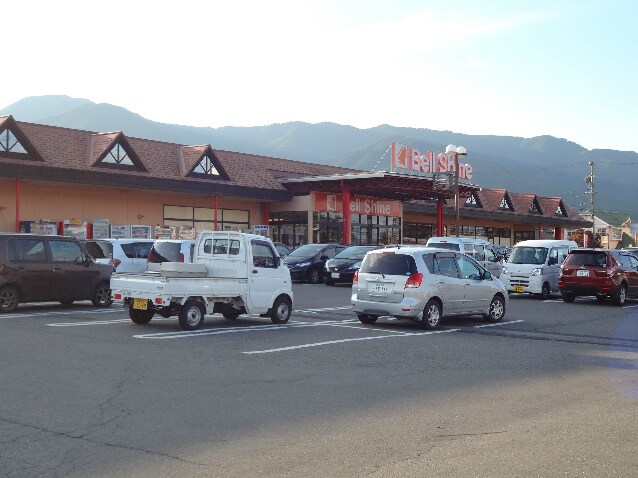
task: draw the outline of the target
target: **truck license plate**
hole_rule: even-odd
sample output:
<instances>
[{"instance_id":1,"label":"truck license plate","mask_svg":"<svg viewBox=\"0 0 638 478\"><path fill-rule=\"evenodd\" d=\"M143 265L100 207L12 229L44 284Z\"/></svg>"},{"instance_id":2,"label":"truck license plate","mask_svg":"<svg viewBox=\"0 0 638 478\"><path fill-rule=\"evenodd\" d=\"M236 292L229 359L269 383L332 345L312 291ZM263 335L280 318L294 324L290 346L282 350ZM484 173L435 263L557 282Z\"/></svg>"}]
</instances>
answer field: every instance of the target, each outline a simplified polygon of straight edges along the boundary
<instances>
[{"instance_id":1,"label":"truck license plate","mask_svg":"<svg viewBox=\"0 0 638 478\"><path fill-rule=\"evenodd\" d=\"M516 292L520 293L524 292L524 286L513 286L513 291Z\"/></svg>"},{"instance_id":2,"label":"truck license plate","mask_svg":"<svg viewBox=\"0 0 638 478\"><path fill-rule=\"evenodd\" d=\"M147 301L146 299L142 299L134 298L133 301L133 309L142 310L147 310Z\"/></svg>"}]
</instances>

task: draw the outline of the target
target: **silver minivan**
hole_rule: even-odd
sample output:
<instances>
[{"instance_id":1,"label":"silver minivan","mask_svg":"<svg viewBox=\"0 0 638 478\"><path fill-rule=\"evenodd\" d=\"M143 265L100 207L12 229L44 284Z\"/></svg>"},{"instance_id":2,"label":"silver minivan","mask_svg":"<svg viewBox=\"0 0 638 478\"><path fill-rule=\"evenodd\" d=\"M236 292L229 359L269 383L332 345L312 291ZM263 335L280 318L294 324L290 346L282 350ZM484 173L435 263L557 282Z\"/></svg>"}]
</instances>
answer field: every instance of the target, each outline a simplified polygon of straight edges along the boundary
<instances>
[{"instance_id":1,"label":"silver minivan","mask_svg":"<svg viewBox=\"0 0 638 478\"><path fill-rule=\"evenodd\" d=\"M478 263L498 278L502 274L501 256L495 252L492 244L485 240L465 237L430 237L426 244L429 247L437 247L457 251L468 255L477 261Z\"/></svg>"},{"instance_id":2,"label":"silver minivan","mask_svg":"<svg viewBox=\"0 0 638 478\"><path fill-rule=\"evenodd\" d=\"M367 253L354 279L351 300L353 310L362 323L373 324L379 317L386 316L416 321L424 328L432 329L438 326L442 317L456 315L481 315L489 322L498 322L502 320L509 302L508 293L501 282L473 259L465 254L440 248L422 247L398 247L374 250Z\"/></svg>"}]
</instances>

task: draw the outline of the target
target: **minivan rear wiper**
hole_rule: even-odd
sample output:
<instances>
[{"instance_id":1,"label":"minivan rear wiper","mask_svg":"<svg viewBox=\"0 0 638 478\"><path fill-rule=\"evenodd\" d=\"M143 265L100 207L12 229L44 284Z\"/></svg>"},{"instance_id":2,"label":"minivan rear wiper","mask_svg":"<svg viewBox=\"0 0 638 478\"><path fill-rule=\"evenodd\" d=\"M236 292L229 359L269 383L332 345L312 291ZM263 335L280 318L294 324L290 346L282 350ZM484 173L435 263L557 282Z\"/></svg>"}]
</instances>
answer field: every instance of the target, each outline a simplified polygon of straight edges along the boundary
<instances>
[{"instance_id":1,"label":"minivan rear wiper","mask_svg":"<svg viewBox=\"0 0 638 478\"><path fill-rule=\"evenodd\" d=\"M367 273L374 274L379 274L383 276L381 277L385 279L385 276L383 272L377 271L367 271Z\"/></svg>"}]
</instances>

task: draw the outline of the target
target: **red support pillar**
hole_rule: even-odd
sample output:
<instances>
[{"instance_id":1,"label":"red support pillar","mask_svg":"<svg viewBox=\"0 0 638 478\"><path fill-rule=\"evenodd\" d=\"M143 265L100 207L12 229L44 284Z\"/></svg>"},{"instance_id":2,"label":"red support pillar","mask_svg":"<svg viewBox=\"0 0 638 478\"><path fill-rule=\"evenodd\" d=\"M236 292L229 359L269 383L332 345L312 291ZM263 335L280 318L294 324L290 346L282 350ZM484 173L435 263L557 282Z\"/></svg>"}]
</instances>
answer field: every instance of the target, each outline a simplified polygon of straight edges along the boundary
<instances>
[{"instance_id":1,"label":"red support pillar","mask_svg":"<svg viewBox=\"0 0 638 478\"><path fill-rule=\"evenodd\" d=\"M15 189L15 194L16 198L15 199L16 203L15 212L15 232L20 232L20 180L16 178Z\"/></svg>"},{"instance_id":2,"label":"red support pillar","mask_svg":"<svg viewBox=\"0 0 638 478\"><path fill-rule=\"evenodd\" d=\"M343 244L351 244L351 222L350 199L350 193L349 189L345 187L343 181L341 181L341 185L343 194Z\"/></svg>"},{"instance_id":3,"label":"red support pillar","mask_svg":"<svg viewBox=\"0 0 638 478\"><path fill-rule=\"evenodd\" d=\"M216 231L218 228L218 197L216 194L214 197L214 230Z\"/></svg>"},{"instance_id":4,"label":"red support pillar","mask_svg":"<svg viewBox=\"0 0 638 478\"><path fill-rule=\"evenodd\" d=\"M438 199L437 202L437 235L439 236L443 236L443 203L442 199Z\"/></svg>"},{"instance_id":5,"label":"red support pillar","mask_svg":"<svg viewBox=\"0 0 638 478\"><path fill-rule=\"evenodd\" d=\"M558 240L562 239L562 227L555 227L555 236L554 238Z\"/></svg>"}]
</instances>

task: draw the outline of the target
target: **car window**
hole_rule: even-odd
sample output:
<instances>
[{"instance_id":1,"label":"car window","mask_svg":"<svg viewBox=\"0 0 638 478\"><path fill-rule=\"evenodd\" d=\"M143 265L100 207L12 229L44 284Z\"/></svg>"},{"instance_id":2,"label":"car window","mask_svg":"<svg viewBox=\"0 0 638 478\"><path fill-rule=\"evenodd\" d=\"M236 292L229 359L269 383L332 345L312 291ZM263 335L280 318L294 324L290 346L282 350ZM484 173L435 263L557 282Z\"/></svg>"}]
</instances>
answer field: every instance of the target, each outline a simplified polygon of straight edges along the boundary
<instances>
[{"instance_id":1,"label":"car window","mask_svg":"<svg viewBox=\"0 0 638 478\"><path fill-rule=\"evenodd\" d=\"M631 266L631 267L636 268L638 268L638 258L635 257L637 256L632 255L628 255Z\"/></svg>"},{"instance_id":2,"label":"car window","mask_svg":"<svg viewBox=\"0 0 638 478\"><path fill-rule=\"evenodd\" d=\"M149 254L150 250L154 243L151 242L132 242L130 243L120 243L122 249L127 258L133 259L138 258L147 258Z\"/></svg>"},{"instance_id":3,"label":"car window","mask_svg":"<svg viewBox=\"0 0 638 478\"><path fill-rule=\"evenodd\" d=\"M607 263L607 257L604 251L572 251L565 261L564 265L575 266L591 266L606 267Z\"/></svg>"},{"instance_id":4,"label":"car window","mask_svg":"<svg viewBox=\"0 0 638 478\"><path fill-rule=\"evenodd\" d=\"M476 245L475 243L474 248L475 253L472 257L476 260L480 261L484 261L485 259L485 249L484 245Z\"/></svg>"},{"instance_id":5,"label":"car window","mask_svg":"<svg viewBox=\"0 0 638 478\"><path fill-rule=\"evenodd\" d=\"M255 267L266 268L277 268L277 256L269 244L255 240L253 240L251 244L252 248L253 260L253 264Z\"/></svg>"},{"instance_id":6,"label":"car window","mask_svg":"<svg viewBox=\"0 0 638 478\"><path fill-rule=\"evenodd\" d=\"M321 256L327 256L328 259L330 259L334 257L337 253L337 249L335 247L331 247L322 252Z\"/></svg>"},{"instance_id":7,"label":"car window","mask_svg":"<svg viewBox=\"0 0 638 478\"><path fill-rule=\"evenodd\" d=\"M461 255L459 255L456 257L460 275L461 279L468 279L479 280L482 274L481 269L477 266L475 262L468 258Z\"/></svg>"},{"instance_id":8,"label":"car window","mask_svg":"<svg viewBox=\"0 0 638 478\"><path fill-rule=\"evenodd\" d=\"M13 261L22 262L41 262L46 261L46 255L44 241L36 239L16 239L9 242L9 259Z\"/></svg>"},{"instance_id":9,"label":"car window","mask_svg":"<svg viewBox=\"0 0 638 478\"><path fill-rule=\"evenodd\" d=\"M459 244L455 243L443 242L432 242L427 244L428 247L433 247L451 250L454 251L460 251L460 247Z\"/></svg>"},{"instance_id":10,"label":"car window","mask_svg":"<svg viewBox=\"0 0 638 478\"><path fill-rule=\"evenodd\" d=\"M423 254L422 258L429 273L434 274L435 272L435 267L434 254Z\"/></svg>"},{"instance_id":11,"label":"car window","mask_svg":"<svg viewBox=\"0 0 638 478\"><path fill-rule=\"evenodd\" d=\"M455 259L453 255L448 255L437 254L435 257L436 265L435 267L438 274L439 275L456 278L459 278L459 274L457 266Z\"/></svg>"},{"instance_id":12,"label":"car window","mask_svg":"<svg viewBox=\"0 0 638 478\"><path fill-rule=\"evenodd\" d=\"M360 273L374 273L388 275L410 275L418 271L413 257L405 254L385 253L379 254L369 254L365 256L360 269Z\"/></svg>"},{"instance_id":13,"label":"car window","mask_svg":"<svg viewBox=\"0 0 638 478\"><path fill-rule=\"evenodd\" d=\"M629 255L617 253L616 254L615 252L614 257L620 264L623 268L632 268L635 266L633 266Z\"/></svg>"},{"instance_id":14,"label":"car window","mask_svg":"<svg viewBox=\"0 0 638 478\"><path fill-rule=\"evenodd\" d=\"M81 247L78 243L69 241L53 240L49 240L49 245L53 262L70 262L81 261L85 259L85 254Z\"/></svg>"},{"instance_id":15,"label":"car window","mask_svg":"<svg viewBox=\"0 0 638 478\"><path fill-rule=\"evenodd\" d=\"M152 263L173 262L178 262L182 244L173 242L167 242L157 241L152 247L148 256L148 261Z\"/></svg>"},{"instance_id":16,"label":"car window","mask_svg":"<svg viewBox=\"0 0 638 478\"><path fill-rule=\"evenodd\" d=\"M548 249L544 247L518 246L513 248L510 256L508 259L508 263L521 264L534 264L541 265L545 263L548 252Z\"/></svg>"},{"instance_id":17,"label":"car window","mask_svg":"<svg viewBox=\"0 0 638 478\"><path fill-rule=\"evenodd\" d=\"M97 259L111 259L113 256L113 246L111 242L107 241L93 240L95 241L88 241L84 244L87 250L91 256Z\"/></svg>"},{"instance_id":18,"label":"car window","mask_svg":"<svg viewBox=\"0 0 638 478\"><path fill-rule=\"evenodd\" d=\"M553 263L556 264L560 264L558 261L558 250L554 248L550 250L549 255L549 259L553 260Z\"/></svg>"},{"instance_id":19,"label":"car window","mask_svg":"<svg viewBox=\"0 0 638 478\"><path fill-rule=\"evenodd\" d=\"M494 252L491 247L486 247L485 250L485 260L492 262L496 261L496 256Z\"/></svg>"}]
</instances>

